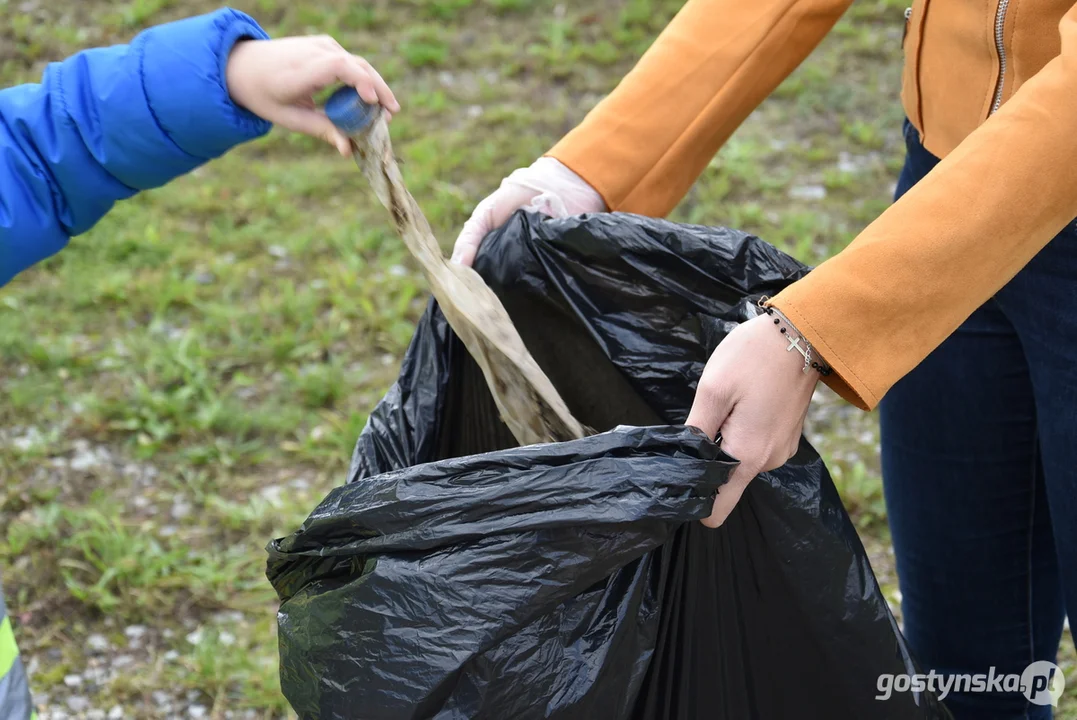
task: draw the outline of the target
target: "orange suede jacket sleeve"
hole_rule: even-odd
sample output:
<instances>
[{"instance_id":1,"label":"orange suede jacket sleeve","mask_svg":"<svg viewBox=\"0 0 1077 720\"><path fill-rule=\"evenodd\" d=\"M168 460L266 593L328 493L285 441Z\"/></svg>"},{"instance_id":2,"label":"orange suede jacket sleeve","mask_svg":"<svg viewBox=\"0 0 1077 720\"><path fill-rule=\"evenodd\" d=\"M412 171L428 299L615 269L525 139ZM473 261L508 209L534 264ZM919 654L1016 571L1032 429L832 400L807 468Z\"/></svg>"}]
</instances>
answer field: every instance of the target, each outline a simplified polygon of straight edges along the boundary
<instances>
[{"instance_id":1,"label":"orange suede jacket sleeve","mask_svg":"<svg viewBox=\"0 0 1077 720\"><path fill-rule=\"evenodd\" d=\"M1062 53L1026 82L998 112L972 132L931 173L870 225L843 251L779 294L773 301L808 338L836 371L827 381L846 399L867 410L1000 288L1077 215L1077 47L1077 7L1061 21ZM586 179L603 195L610 209L660 216L670 212L732 131L809 53L850 3L845 0L690 0L623 82L549 153Z\"/></svg>"}]
</instances>

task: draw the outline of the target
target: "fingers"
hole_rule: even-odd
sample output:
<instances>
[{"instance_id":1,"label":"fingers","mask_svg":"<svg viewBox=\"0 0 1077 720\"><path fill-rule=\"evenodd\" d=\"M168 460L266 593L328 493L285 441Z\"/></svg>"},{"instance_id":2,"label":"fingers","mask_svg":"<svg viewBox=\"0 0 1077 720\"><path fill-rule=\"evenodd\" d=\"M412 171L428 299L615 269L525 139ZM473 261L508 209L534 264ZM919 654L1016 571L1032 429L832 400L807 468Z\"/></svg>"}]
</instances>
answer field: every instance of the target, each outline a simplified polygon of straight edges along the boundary
<instances>
[{"instance_id":1,"label":"fingers","mask_svg":"<svg viewBox=\"0 0 1077 720\"><path fill-rule=\"evenodd\" d=\"M380 104L390 113L399 112L400 106L391 90L377 71L363 58L348 53L341 48L339 51L330 53L320 79L320 87L326 87L338 81L354 87L364 101L371 104Z\"/></svg>"},{"instance_id":2,"label":"fingers","mask_svg":"<svg viewBox=\"0 0 1077 720\"><path fill-rule=\"evenodd\" d=\"M750 482L761 473L778 468L794 456L799 448L799 432L794 440L785 442L774 434L765 433L745 422L738 408L734 409L721 428L721 450L740 463L719 490L712 507L712 513L701 522L707 527L716 528L724 523L740 499Z\"/></svg>"},{"instance_id":3,"label":"fingers","mask_svg":"<svg viewBox=\"0 0 1077 720\"><path fill-rule=\"evenodd\" d=\"M720 527L726 520L740 500L749 483L759 473L742 462L733 472L727 482L720 487L713 504L711 515L701 521L704 526L711 528Z\"/></svg>"},{"instance_id":4,"label":"fingers","mask_svg":"<svg viewBox=\"0 0 1077 720\"><path fill-rule=\"evenodd\" d=\"M377 94L380 104L386 109L390 119L392 114L400 111L400 106L389 86L375 68L361 58L362 62L366 63L368 69L374 81L374 88Z\"/></svg>"},{"instance_id":5,"label":"fingers","mask_svg":"<svg viewBox=\"0 0 1077 720\"><path fill-rule=\"evenodd\" d=\"M480 246L487 234L498 228L518 209L527 205L539 192L533 188L518 185L504 181L497 191L487 197L476 206L471 216L465 224L454 246L452 261L471 267Z\"/></svg>"},{"instance_id":6,"label":"fingers","mask_svg":"<svg viewBox=\"0 0 1077 720\"><path fill-rule=\"evenodd\" d=\"M478 204L463 228L454 246L453 261L470 266L485 236L505 223L514 212L521 208L526 208L555 217L563 217L575 213L605 210L604 202L590 186L570 170L551 158L541 158L529 167L517 169L504 179L496 191ZM566 198L576 198L570 208Z\"/></svg>"},{"instance_id":7,"label":"fingers","mask_svg":"<svg viewBox=\"0 0 1077 720\"><path fill-rule=\"evenodd\" d=\"M452 262L469 267L473 265L479 247L486 235L494 226L492 215L496 201L493 195L485 199L478 204L470 217L465 223L455 243L452 256Z\"/></svg>"},{"instance_id":8,"label":"fingers","mask_svg":"<svg viewBox=\"0 0 1077 720\"><path fill-rule=\"evenodd\" d=\"M288 129L322 139L337 149L342 156L349 157L352 151L351 140L340 131L322 111L298 106L281 107L278 112L277 123Z\"/></svg>"}]
</instances>

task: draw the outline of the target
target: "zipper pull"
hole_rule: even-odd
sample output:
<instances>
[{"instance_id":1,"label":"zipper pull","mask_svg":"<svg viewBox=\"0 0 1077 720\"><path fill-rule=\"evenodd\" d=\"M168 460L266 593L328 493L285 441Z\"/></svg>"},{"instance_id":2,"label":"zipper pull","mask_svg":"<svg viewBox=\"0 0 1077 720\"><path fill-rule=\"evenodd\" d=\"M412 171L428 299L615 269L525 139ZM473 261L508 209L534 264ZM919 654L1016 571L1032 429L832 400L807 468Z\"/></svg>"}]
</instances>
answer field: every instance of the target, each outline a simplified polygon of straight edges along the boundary
<instances>
[{"instance_id":1,"label":"zipper pull","mask_svg":"<svg viewBox=\"0 0 1077 720\"><path fill-rule=\"evenodd\" d=\"M912 16L913 8L910 6L905 9L904 12L905 22L903 32L902 43L903 45L907 37L911 16Z\"/></svg>"}]
</instances>

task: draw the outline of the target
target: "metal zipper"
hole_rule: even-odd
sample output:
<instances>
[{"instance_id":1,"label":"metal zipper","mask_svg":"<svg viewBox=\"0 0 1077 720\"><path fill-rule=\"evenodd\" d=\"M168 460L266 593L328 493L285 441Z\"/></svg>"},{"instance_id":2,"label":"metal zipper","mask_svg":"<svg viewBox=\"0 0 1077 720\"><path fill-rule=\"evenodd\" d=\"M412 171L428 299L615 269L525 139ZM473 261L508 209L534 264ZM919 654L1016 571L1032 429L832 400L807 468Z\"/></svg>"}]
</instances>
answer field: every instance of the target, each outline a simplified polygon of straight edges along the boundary
<instances>
[{"instance_id":1,"label":"metal zipper","mask_svg":"<svg viewBox=\"0 0 1077 720\"><path fill-rule=\"evenodd\" d=\"M998 110L1002 102L1005 75L1007 68L1007 58L1004 43L1004 36L1005 18L1010 0L999 0L997 8L994 28L996 49L999 57L999 69L997 83L992 106L990 113L992 114Z\"/></svg>"},{"instance_id":2,"label":"metal zipper","mask_svg":"<svg viewBox=\"0 0 1077 720\"><path fill-rule=\"evenodd\" d=\"M910 20L912 13L912 7L907 7L904 12L904 16L905 20L903 32L902 43L903 45L907 38Z\"/></svg>"}]
</instances>

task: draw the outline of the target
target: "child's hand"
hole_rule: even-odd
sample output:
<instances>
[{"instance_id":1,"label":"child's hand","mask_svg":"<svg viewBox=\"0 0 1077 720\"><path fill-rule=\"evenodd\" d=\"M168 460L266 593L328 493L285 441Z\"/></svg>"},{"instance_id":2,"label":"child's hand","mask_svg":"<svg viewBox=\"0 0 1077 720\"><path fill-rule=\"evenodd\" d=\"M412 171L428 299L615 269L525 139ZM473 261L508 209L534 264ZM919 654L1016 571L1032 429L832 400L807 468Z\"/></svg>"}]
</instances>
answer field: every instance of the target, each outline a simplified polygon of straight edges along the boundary
<instances>
[{"instance_id":1,"label":"child's hand","mask_svg":"<svg viewBox=\"0 0 1077 720\"><path fill-rule=\"evenodd\" d=\"M374 68L363 58L350 54L329 36L284 38L275 40L248 40L237 43L228 60L226 71L227 88L234 102L269 122L328 141L345 157L351 154L351 143L315 105L312 95L321 90L340 83L353 86L366 102L380 104L391 114L399 111L400 107L390 89Z\"/></svg>"}]
</instances>

